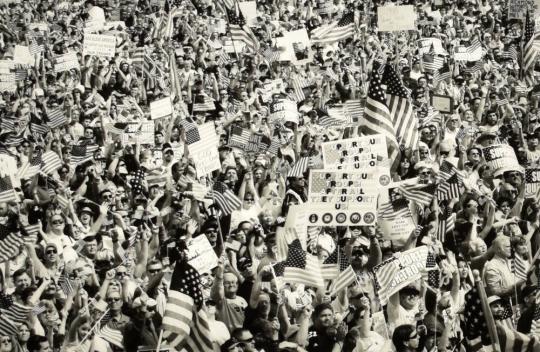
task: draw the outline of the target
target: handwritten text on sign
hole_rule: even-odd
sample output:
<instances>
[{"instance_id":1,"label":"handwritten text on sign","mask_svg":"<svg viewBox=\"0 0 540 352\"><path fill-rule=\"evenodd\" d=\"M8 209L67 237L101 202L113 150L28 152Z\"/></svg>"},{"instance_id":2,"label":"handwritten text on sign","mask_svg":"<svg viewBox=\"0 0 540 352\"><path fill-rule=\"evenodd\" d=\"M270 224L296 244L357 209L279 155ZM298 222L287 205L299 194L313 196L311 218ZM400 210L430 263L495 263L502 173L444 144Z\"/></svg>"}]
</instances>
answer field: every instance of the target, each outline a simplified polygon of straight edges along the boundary
<instances>
[{"instance_id":1,"label":"handwritten text on sign","mask_svg":"<svg viewBox=\"0 0 540 352\"><path fill-rule=\"evenodd\" d=\"M101 57L114 57L115 53L116 43L116 37L112 35L85 34L84 39L83 47L83 51L84 55L89 55Z\"/></svg>"}]
</instances>

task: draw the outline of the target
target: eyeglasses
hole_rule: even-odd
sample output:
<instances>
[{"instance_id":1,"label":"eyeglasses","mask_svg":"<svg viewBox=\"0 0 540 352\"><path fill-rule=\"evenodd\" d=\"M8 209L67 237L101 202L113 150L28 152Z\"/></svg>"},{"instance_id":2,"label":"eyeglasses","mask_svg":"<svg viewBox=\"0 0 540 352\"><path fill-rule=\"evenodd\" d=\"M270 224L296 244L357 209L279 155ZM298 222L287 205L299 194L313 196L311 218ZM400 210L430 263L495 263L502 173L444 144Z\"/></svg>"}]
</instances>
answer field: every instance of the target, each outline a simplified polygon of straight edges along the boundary
<instances>
[{"instance_id":1,"label":"eyeglasses","mask_svg":"<svg viewBox=\"0 0 540 352\"><path fill-rule=\"evenodd\" d=\"M102 199L112 199L112 195L104 195L103 194Z\"/></svg>"},{"instance_id":2,"label":"eyeglasses","mask_svg":"<svg viewBox=\"0 0 540 352\"><path fill-rule=\"evenodd\" d=\"M117 272L116 275L119 276L124 276L128 274L125 272Z\"/></svg>"},{"instance_id":3,"label":"eyeglasses","mask_svg":"<svg viewBox=\"0 0 540 352\"><path fill-rule=\"evenodd\" d=\"M53 225L57 225L64 224L64 221L62 220L55 220L51 222Z\"/></svg>"},{"instance_id":4,"label":"eyeglasses","mask_svg":"<svg viewBox=\"0 0 540 352\"><path fill-rule=\"evenodd\" d=\"M249 202L254 202L254 199L252 198L244 198L244 201Z\"/></svg>"},{"instance_id":5,"label":"eyeglasses","mask_svg":"<svg viewBox=\"0 0 540 352\"><path fill-rule=\"evenodd\" d=\"M9 338L4 338L0 340L2 341L1 342L5 344L11 344L11 339Z\"/></svg>"},{"instance_id":6,"label":"eyeglasses","mask_svg":"<svg viewBox=\"0 0 540 352\"><path fill-rule=\"evenodd\" d=\"M46 251L47 256L49 254L57 254L57 250L50 250Z\"/></svg>"}]
</instances>

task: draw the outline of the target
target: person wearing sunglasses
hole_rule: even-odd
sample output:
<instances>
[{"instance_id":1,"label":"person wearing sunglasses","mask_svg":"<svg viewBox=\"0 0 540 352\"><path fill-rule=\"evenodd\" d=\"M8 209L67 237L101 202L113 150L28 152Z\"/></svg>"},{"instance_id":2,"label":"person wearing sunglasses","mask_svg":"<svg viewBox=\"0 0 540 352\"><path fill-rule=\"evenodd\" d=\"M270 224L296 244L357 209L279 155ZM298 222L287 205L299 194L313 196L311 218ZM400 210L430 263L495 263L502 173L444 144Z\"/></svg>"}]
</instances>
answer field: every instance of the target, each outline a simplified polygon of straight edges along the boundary
<instances>
[{"instance_id":1,"label":"person wearing sunglasses","mask_svg":"<svg viewBox=\"0 0 540 352\"><path fill-rule=\"evenodd\" d=\"M396 327L392 335L392 341L394 345L396 352L416 352L419 346L419 335L414 325L410 324L404 324Z\"/></svg>"},{"instance_id":2,"label":"person wearing sunglasses","mask_svg":"<svg viewBox=\"0 0 540 352\"><path fill-rule=\"evenodd\" d=\"M424 301L426 289L424 282L420 282L422 283L414 282L401 289L401 290L389 297L388 305L387 309L388 313L388 322L390 331L401 325L408 324L416 324L417 317L420 312L420 302Z\"/></svg>"}]
</instances>

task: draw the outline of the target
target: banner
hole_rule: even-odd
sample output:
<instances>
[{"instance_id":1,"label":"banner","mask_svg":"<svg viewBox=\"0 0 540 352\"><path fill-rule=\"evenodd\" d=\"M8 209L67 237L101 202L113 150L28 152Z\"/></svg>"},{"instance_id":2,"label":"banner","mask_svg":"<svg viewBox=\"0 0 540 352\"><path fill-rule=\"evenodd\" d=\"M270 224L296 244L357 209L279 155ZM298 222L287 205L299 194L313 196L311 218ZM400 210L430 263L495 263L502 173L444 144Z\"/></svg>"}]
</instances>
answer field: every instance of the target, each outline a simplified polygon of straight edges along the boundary
<instances>
[{"instance_id":1,"label":"banner","mask_svg":"<svg viewBox=\"0 0 540 352\"><path fill-rule=\"evenodd\" d=\"M150 109L151 119L153 120L172 115L173 111L173 108L170 96L165 98L161 99L150 103Z\"/></svg>"},{"instance_id":2,"label":"banner","mask_svg":"<svg viewBox=\"0 0 540 352\"><path fill-rule=\"evenodd\" d=\"M517 170L521 172L522 168L519 164L513 148L511 146L504 144L496 144L498 145L493 145L483 148L482 152L486 163L494 173L495 178L507 171Z\"/></svg>"},{"instance_id":3,"label":"banner","mask_svg":"<svg viewBox=\"0 0 540 352\"><path fill-rule=\"evenodd\" d=\"M441 39L437 38L423 38L418 40L419 54L421 55L426 54L430 52L432 47L436 55L448 55L447 51L443 47Z\"/></svg>"},{"instance_id":4,"label":"banner","mask_svg":"<svg viewBox=\"0 0 540 352\"><path fill-rule=\"evenodd\" d=\"M214 123L206 123L198 127L200 139L199 141L188 145L189 152L194 161L198 177L202 177L212 172L221 168L221 165L219 157L218 146L219 141L216 133Z\"/></svg>"},{"instance_id":5,"label":"banner","mask_svg":"<svg viewBox=\"0 0 540 352\"><path fill-rule=\"evenodd\" d=\"M194 238L188 245L187 256L188 263L200 273L198 274L208 273L214 268L218 265L218 258L212 246L208 240L206 236L202 235Z\"/></svg>"},{"instance_id":6,"label":"banner","mask_svg":"<svg viewBox=\"0 0 540 352\"><path fill-rule=\"evenodd\" d=\"M80 69L79 61L75 52L69 52L69 53L62 55L56 56L54 59L54 67L55 73L57 73L71 70L72 69Z\"/></svg>"},{"instance_id":7,"label":"banner","mask_svg":"<svg viewBox=\"0 0 540 352\"><path fill-rule=\"evenodd\" d=\"M540 188L540 167L534 167L530 168L525 169L525 196L528 197L534 197Z\"/></svg>"},{"instance_id":8,"label":"banner","mask_svg":"<svg viewBox=\"0 0 540 352\"><path fill-rule=\"evenodd\" d=\"M357 206L350 206L336 210L334 204L326 203L304 203L305 211L308 226L352 226L375 225L376 217L376 212L369 206L364 205L361 203Z\"/></svg>"},{"instance_id":9,"label":"banner","mask_svg":"<svg viewBox=\"0 0 540 352\"><path fill-rule=\"evenodd\" d=\"M379 191L376 180L368 177L368 174L360 171L322 170L311 170L309 177L308 202L317 203L328 203L333 205L336 210L344 209L348 209L360 204L375 211L377 204L377 199Z\"/></svg>"},{"instance_id":10,"label":"banner","mask_svg":"<svg viewBox=\"0 0 540 352\"><path fill-rule=\"evenodd\" d=\"M90 55L100 57L108 57L106 58L114 57L115 53L116 45L116 37L111 35L84 34L83 55Z\"/></svg>"},{"instance_id":11,"label":"banner","mask_svg":"<svg viewBox=\"0 0 540 352\"><path fill-rule=\"evenodd\" d=\"M415 22L417 17L413 5L404 5L400 6L380 6L377 8L378 20L378 31L397 31L416 30L416 26Z\"/></svg>"},{"instance_id":12,"label":"banner","mask_svg":"<svg viewBox=\"0 0 540 352\"><path fill-rule=\"evenodd\" d=\"M376 278L378 295L382 305L387 304L388 298L412 282L421 278L423 272L426 268L428 250L428 246L422 246L403 252L396 252L393 257L376 266L373 270Z\"/></svg>"},{"instance_id":13,"label":"banner","mask_svg":"<svg viewBox=\"0 0 540 352\"><path fill-rule=\"evenodd\" d=\"M269 108L270 112L269 118L271 123L282 122L292 122L298 124L298 115L297 104L293 101L285 99L279 99L277 102L271 103Z\"/></svg>"}]
</instances>

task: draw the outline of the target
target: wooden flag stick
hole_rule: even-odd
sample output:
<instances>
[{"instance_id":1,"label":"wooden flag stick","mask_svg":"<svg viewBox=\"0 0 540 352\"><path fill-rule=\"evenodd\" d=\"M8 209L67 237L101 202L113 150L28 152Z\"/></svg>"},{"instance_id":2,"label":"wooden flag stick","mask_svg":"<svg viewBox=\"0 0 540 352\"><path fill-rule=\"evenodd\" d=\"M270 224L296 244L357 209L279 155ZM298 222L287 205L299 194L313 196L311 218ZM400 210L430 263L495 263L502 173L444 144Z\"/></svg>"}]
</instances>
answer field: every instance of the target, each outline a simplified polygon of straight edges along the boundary
<instances>
[{"instance_id":1,"label":"wooden flag stick","mask_svg":"<svg viewBox=\"0 0 540 352\"><path fill-rule=\"evenodd\" d=\"M482 307L487 324L489 334L491 339L493 351L496 352L501 352L495 321L488 303L487 302L487 297L481 278L480 274L478 270L474 270L473 274L478 291L479 295L482 305Z\"/></svg>"},{"instance_id":2,"label":"wooden flag stick","mask_svg":"<svg viewBox=\"0 0 540 352\"><path fill-rule=\"evenodd\" d=\"M156 348L156 352L159 352L161 347L163 335L163 329L161 329L160 332L157 345Z\"/></svg>"}]
</instances>

